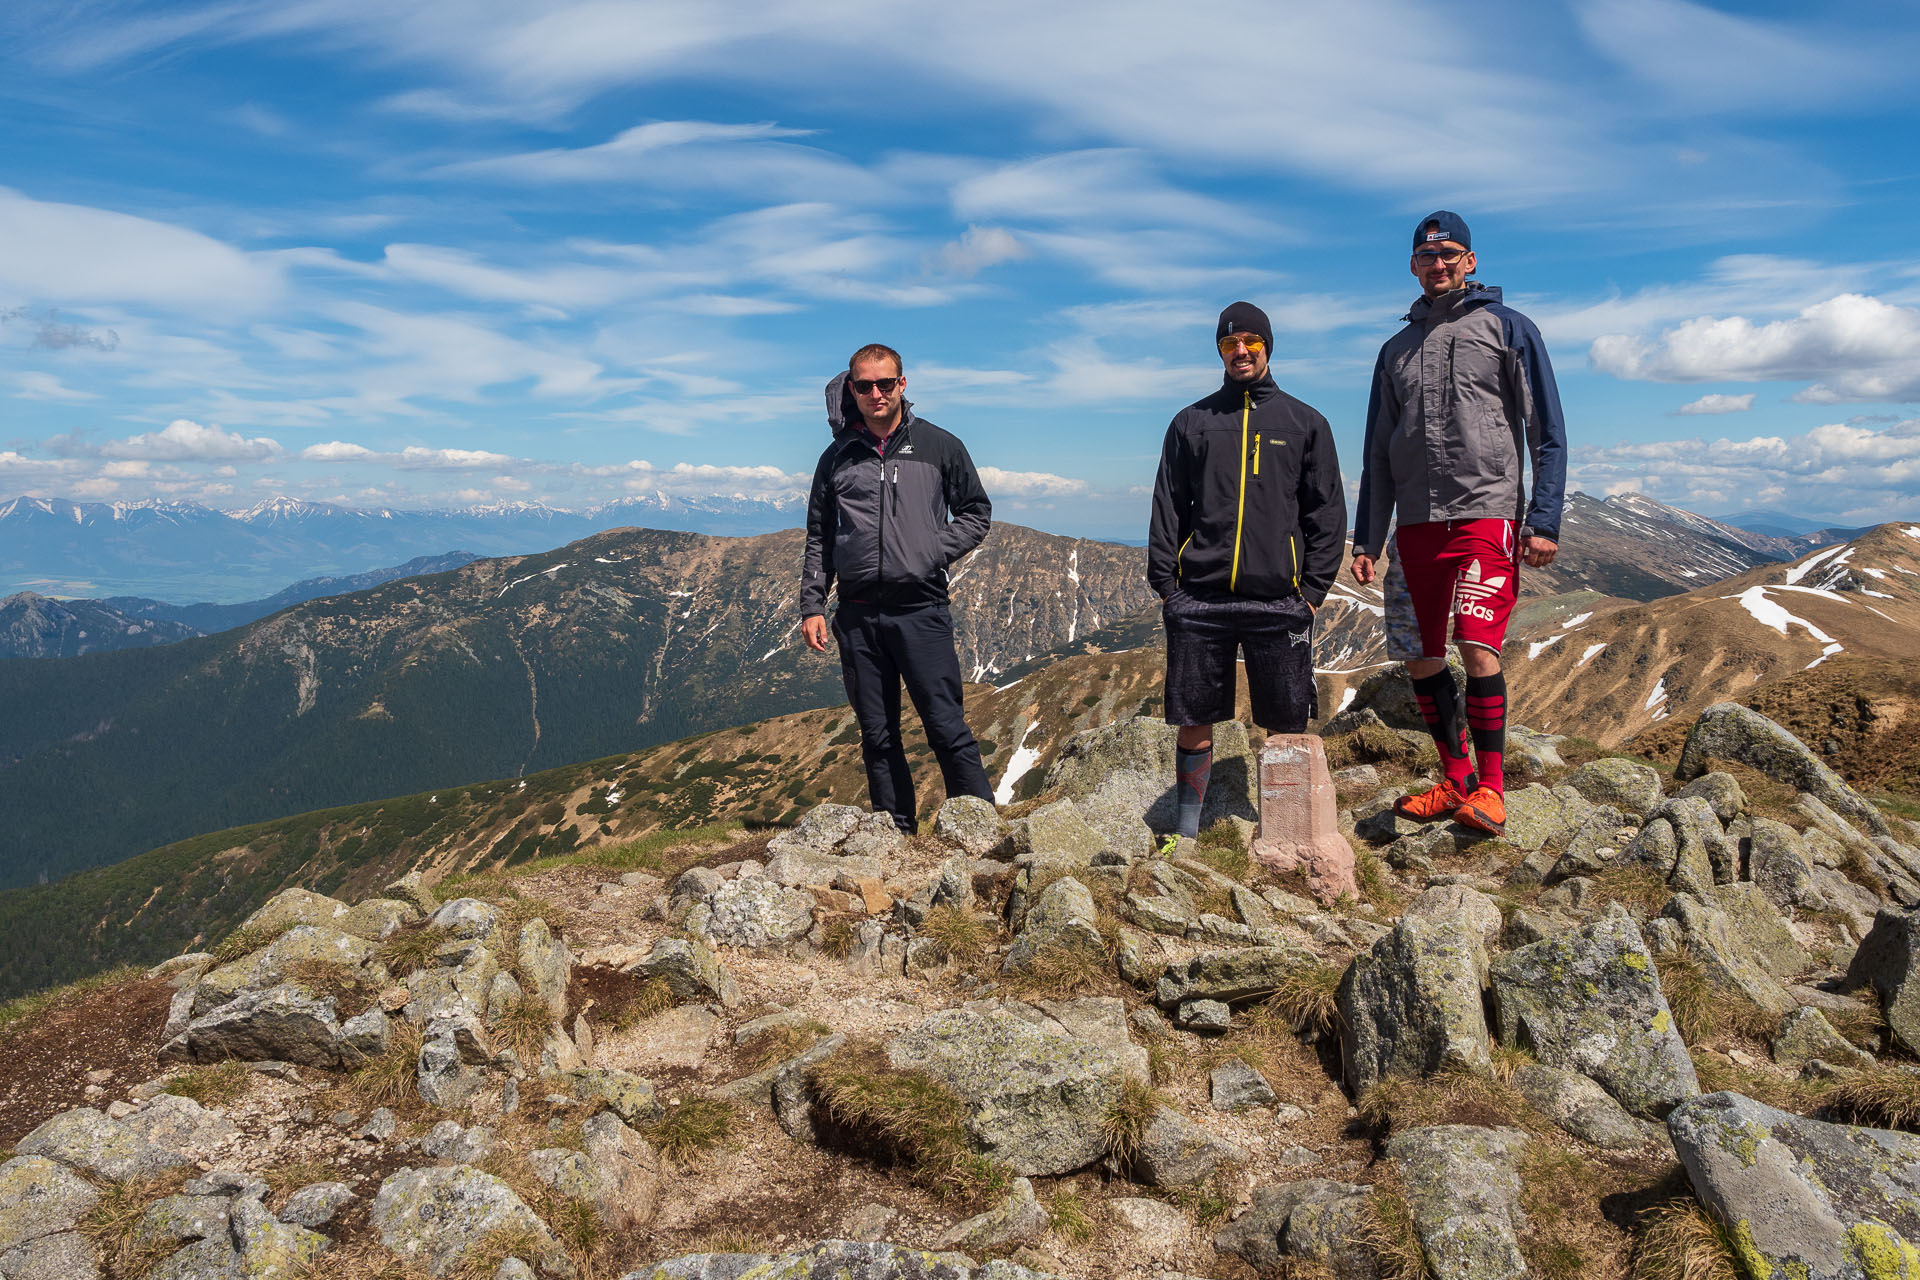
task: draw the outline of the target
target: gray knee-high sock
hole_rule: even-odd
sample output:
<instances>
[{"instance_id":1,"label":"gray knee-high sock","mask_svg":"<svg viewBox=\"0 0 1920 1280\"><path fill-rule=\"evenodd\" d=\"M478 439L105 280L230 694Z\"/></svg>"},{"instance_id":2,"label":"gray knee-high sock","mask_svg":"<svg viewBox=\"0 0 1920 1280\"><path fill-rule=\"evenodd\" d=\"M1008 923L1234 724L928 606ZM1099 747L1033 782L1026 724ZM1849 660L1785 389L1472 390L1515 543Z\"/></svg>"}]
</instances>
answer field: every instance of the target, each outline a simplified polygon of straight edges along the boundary
<instances>
[{"instance_id":1,"label":"gray knee-high sock","mask_svg":"<svg viewBox=\"0 0 1920 1280\"><path fill-rule=\"evenodd\" d=\"M1197 836L1211 768L1212 747L1197 750L1176 748L1177 793L1178 803L1177 834L1189 838Z\"/></svg>"}]
</instances>

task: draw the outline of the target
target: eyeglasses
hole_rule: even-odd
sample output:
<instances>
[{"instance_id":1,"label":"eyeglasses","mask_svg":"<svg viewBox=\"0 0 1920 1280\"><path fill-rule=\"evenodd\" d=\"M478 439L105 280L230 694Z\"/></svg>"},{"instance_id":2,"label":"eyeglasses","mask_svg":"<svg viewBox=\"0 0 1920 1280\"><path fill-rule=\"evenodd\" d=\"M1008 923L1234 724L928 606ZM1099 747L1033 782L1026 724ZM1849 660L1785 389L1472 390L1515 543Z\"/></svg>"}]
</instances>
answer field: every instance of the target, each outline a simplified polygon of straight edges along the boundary
<instances>
[{"instance_id":1,"label":"eyeglasses","mask_svg":"<svg viewBox=\"0 0 1920 1280\"><path fill-rule=\"evenodd\" d=\"M1235 334L1218 339L1218 347L1222 355L1232 355L1239 347L1244 346L1250 354L1258 354L1266 349L1266 341L1257 335Z\"/></svg>"},{"instance_id":2,"label":"eyeglasses","mask_svg":"<svg viewBox=\"0 0 1920 1280\"><path fill-rule=\"evenodd\" d=\"M1469 250L1459 249L1447 250L1424 248L1416 251L1412 255L1415 262L1424 267L1432 265L1436 261L1451 266L1458 264Z\"/></svg>"},{"instance_id":3,"label":"eyeglasses","mask_svg":"<svg viewBox=\"0 0 1920 1280\"><path fill-rule=\"evenodd\" d=\"M887 377L872 379L850 379L849 384L857 394L864 395L877 389L883 394L892 394L901 382L901 377Z\"/></svg>"}]
</instances>

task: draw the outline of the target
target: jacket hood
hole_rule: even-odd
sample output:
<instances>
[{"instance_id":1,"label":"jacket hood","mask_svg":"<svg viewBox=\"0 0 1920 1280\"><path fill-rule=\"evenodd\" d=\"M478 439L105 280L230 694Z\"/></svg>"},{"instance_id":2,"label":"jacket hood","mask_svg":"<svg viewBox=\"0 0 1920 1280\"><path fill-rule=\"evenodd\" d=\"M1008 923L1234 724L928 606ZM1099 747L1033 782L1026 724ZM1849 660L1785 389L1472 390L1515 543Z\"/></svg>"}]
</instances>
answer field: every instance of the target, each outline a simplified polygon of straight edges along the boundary
<instances>
[{"instance_id":1,"label":"jacket hood","mask_svg":"<svg viewBox=\"0 0 1920 1280\"><path fill-rule=\"evenodd\" d=\"M1485 285L1478 282L1469 282L1460 293L1464 295L1456 302L1451 300L1453 295L1444 295L1438 300L1430 298L1423 293L1412 305L1404 318L1410 322L1420 322L1426 319L1436 305L1442 304L1464 310L1502 302L1502 289L1498 286Z\"/></svg>"},{"instance_id":2,"label":"jacket hood","mask_svg":"<svg viewBox=\"0 0 1920 1280\"><path fill-rule=\"evenodd\" d=\"M825 399L827 420L833 435L837 438L850 429L861 429L864 424L854 393L849 385L850 373L843 370L825 385ZM902 397L902 426L912 419L912 402Z\"/></svg>"}]
</instances>

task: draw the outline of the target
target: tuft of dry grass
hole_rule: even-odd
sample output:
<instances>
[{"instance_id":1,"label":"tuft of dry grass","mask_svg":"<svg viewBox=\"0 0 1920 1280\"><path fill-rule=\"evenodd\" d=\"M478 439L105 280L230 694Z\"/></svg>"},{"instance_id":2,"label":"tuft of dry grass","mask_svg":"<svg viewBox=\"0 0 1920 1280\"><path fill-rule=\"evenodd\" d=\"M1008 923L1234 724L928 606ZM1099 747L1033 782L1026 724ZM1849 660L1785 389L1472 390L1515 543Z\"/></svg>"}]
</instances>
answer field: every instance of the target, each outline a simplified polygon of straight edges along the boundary
<instances>
[{"instance_id":1,"label":"tuft of dry grass","mask_svg":"<svg viewBox=\"0 0 1920 1280\"><path fill-rule=\"evenodd\" d=\"M1086 947L1053 946L1038 949L1024 970L1006 975L1003 984L1012 993L1022 996L1061 998L1081 993L1105 989L1110 986L1107 957Z\"/></svg>"},{"instance_id":2,"label":"tuft of dry grass","mask_svg":"<svg viewBox=\"0 0 1920 1280\"><path fill-rule=\"evenodd\" d=\"M135 1229L154 1200L178 1192L190 1176L191 1170L177 1169L151 1179L136 1179L99 1185L99 1200L76 1224L77 1231L93 1243L105 1280L137 1280L162 1258L179 1248L179 1241L143 1238Z\"/></svg>"},{"instance_id":3,"label":"tuft of dry grass","mask_svg":"<svg viewBox=\"0 0 1920 1280\"><path fill-rule=\"evenodd\" d=\"M304 1263L296 1265L286 1274L286 1280L429 1280L429 1273L388 1250L371 1238L345 1243L337 1243Z\"/></svg>"},{"instance_id":4,"label":"tuft of dry grass","mask_svg":"<svg viewBox=\"0 0 1920 1280\"><path fill-rule=\"evenodd\" d=\"M1230 822L1220 821L1200 833L1192 856L1195 860L1237 881L1246 882L1251 871L1251 859L1239 832Z\"/></svg>"},{"instance_id":5,"label":"tuft of dry grass","mask_svg":"<svg viewBox=\"0 0 1920 1280\"><path fill-rule=\"evenodd\" d=\"M851 954L858 940L858 922L852 917L844 915L834 915L823 924L821 949L832 958L844 959Z\"/></svg>"},{"instance_id":6,"label":"tuft of dry grass","mask_svg":"<svg viewBox=\"0 0 1920 1280\"><path fill-rule=\"evenodd\" d=\"M1423 750L1382 724L1367 724L1349 733L1326 739L1325 746L1329 767L1336 770L1363 764L1390 764L1409 769L1417 768L1425 755L1435 755L1431 746Z\"/></svg>"},{"instance_id":7,"label":"tuft of dry grass","mask_svg":"<svg viewBox=\"0 0 1920 1280\"><path fill-rule=\"evenodd\" d=\"M243 926L235 930L210 949L216 966L226 964L269 946L296 925L291 921L279 925L269 926Z\"/></svg>"},{"instance_id":8,"label":"tuft of dry grass","mask_svg":"<svg viewBox=\"0 0 1920 1280\"><path fill-rule=\"evenodd\" d=\"M1600 1202L1612 1187L1614 1178L1577 1152L1542 1139L1529 1142L1518 1160L1522 1205L1529 1219L1520 1241L1530 1272L1549 1280L1580 1280L1593 1274L1619 1274L1627 1241L1601 1214Z\"/></svg>"},{"instance_id":9,"label":"tuft of dry grass","mask_svg":"<svg viewBox=\"0 0 1920 1280\"><path fill-rule=\"evenodd\" d=\"M831 1032L825 1023L815 1020L809 1020L802 1023L778 1025L764 1032L751 1041L746 1050L746 1055L757 1071L793 1059Z\"/></svg>"},{"instance_id":10,"label":"tuft of dry grass","mask_svg":"<svg viewBox=\"0 0 1920 1280\"><path fill-rule=\"evenodd\" d=\"M703 1155L726 1141L733 1135L739 1118L734 1106L725 1100L712 1098L695 1098L667 1108L661 1118L646 1128L646 1136L664 1156L683 1168L690 1166Z\"/></svg>"},{"instance_id":11,"label":"tuft of dry grass","mask_svg":"<svg viewBox=\"0 0 1920 1280\"><path fill-rule=\"evenodd\" d=\"M1512 1086L1496 1078L1460 1068L1443 1070L1419 1081L1390 1075L1365 1091L1356 1103L1359 1120L1382 1135L1438 1124L1468 1124L1486 1126L1511 1126L1536 1135L1552 1132L1554 1127Z\"/></svg>"},{"instance_id":12,"label":"tuft of dry grass","mask_svg":"<svg viewBox=\"0 0 1920 1280\"><path fill-rule=\"evenodd\" d=\"M995 933L993 926L984 918L963 908L948 904L932 908L919 927L919 933L939 943L948 955L963 962L975 961L984 954Z\"/></svg>"},{"instance_id":13,"label":"tuft of dry grass","mask_svg":"<svg viewBox=\"0 0 1920 1280\"><path fill-rule=\"evenodd\" d=\"M1870 1052L1880 1052L1887 1025L1883 1012L1877 1003L1850 1002L1845 1008L1823 1008L1821 1012L1832 1028L1851 1043Z\"/></svg>"},{"instance_id":14,"label":"tuft of dry grass","mask_svg":"<svg viewBox=\"0 0 1920 1280\"><path fill-rule=\"evenodd\" d=\"M445 1273L449 1280L492 1280L503 1262L512 1256L533 1263L551 1252L551 1247L534 1229L523 1227L495 1229Z\"/></svg>"},{"instance_id":15,"label":"tuft of dry grass","mask_svg":"<svg viewBox=\"0 0 1920 1280\"><path fill-rule=\"evenodd\" d=\"M386 1107L396 1111L410 1111L420 1104L416 1084L418 1055L423 1042L421 1029L402 1019L391 1021L386 1052L369 1060L346 1077L340 1086L359 1108Z\"/></svg>"},{"instance_id":16,"label":"tuft of dry grass","mask_svg":"<svg viewBox=\"0 0 1920 1280\"><path fill-rule=\"evenodd\" d=\"M622 1004L612 1018L611 1025L615 1031L624 1032L674 1007L676 1001L673 989L666 979L656 975L645 980L631 998Z\"/></svg>"},{"instance_id":17,"label":"tuft of dry grass","mask_svg":"<svg viewBox=\"0 0 1920 1280\"><path fill-rule=\"evenodd\" d=\"M1841 1078L1826 1091L1823 1098L1827 1115L1856 1124L1920 1133L1920 1072L1893 1065L1883 1065L1858 1071Z\"/></svg>"},{"instance_id":18,"label":"tuft of dry grass","mask_svg":"<svg viewBox=\"0 0 1920 1280\"><path fill-rule=\"evenodd\" d=\"M1356 848L1354 869L1356 881L1364 901L1382 910L1397 909L1403 899L1394 886L1389 869L1377 853L1368 848Z\"/></svg>"},{"instance_id":19,"label":"tuft of dry grass","mask_svg":"<svg viewBox=\"0 0 1920 1280\"><path fill-rule=\"evenodd\" d=\"M915 1181L947 1199L973 1203L1005 1194L1011 1178L1005 1168L975 1153L964 1123L965 1109L957 1097L923 1070L897 1070L876 1043L850 1042L811 1067L808 1076L818 1101L817 1113L829 1143L906 1171Z\"/></svg>"},{"instance_id":20,"label":"tuft of dry grass","mask_svg":"<svg viewBox=\"0 0 1920 1280\"><path fill-rule=\"evenodd\" d=\"M1086 1203L1076 1191L1062 1191L1055 1195L1048 1206L1049 1227L1057 1235L1073 1244L1084 1244L1091 1240L1095 1231L1095 1223Z\"/></svg>"},{"instance_id":21,"label":"tuft of dry grass","mask_svg":"<svg viewBox=\"0 0 1920 1280\"><path fill-rule=\"evenodd\" d=\"M429 925L422 924L398 928L381 943L375 957L397 981L427 966L431 961L437 948L447 941L445 930Z\"/></svg>"},{"instance_id":22,"label":"tuft of dry grass","mask_svg":"<svg viewBox=\"0 0 1920 1280\"><path fill-rule=\"evenodd\" d=\"M259 1077L242 1061L230 1059L208 1066L191 1068L164 1082L166 1091L208 1107L231 1103L246 1095Z\"/></svg>"},{"instance_id":23,"label":"tuft of dry grass","mask_svg":"<svg viewBox=\"0 0 1920 1280\"><path fill-rule=\"evenodd\" d=\"M1627 864L1599 871L1590 878L1595 896L1602 901L1616 901L1624 903L1638 915L1650 916L1659 911L1673 894L1663 877L1644 864Z\"/></svg>"},{"instance_id":24,"label":"tuft of dry grass","mask_svg":"<svg viewBox=\"0 0 1920 1280\"><path fill-rule=\"evenodd\" d=\"M363 1008L373 997L373 988L362 973L352 966L332 962L316 957L307 957L294 962L285 969L283 980L299 986L316 999L333 998L338 1009Z\"/></svg>"},{"instance_id":25,"label":"tuft of dry grass","mask_svg":"<svg viewBox=\"0 0 1920 1280\"><path fill-rule=\"evenodd\" d=\"M1287 1021L1295 1033L1315 1038L1339 1034L1344 1024L1338 1002L1338 991L1347 969L1347 965L1322 961L1299 968L1286 975L1265 1003L1267 1008Z\"/></svg>"},{"instance_id":26,"label":"tuft of dry grass","mask_svg":"<svg viewBox=\"0 0 1920 1280\"><path fill-rule=\"evenodd\" d=\"M308 1158L275 1165L260 1171L260 1175L268 1184L274 1194L285 1195L311 1184L339 1180L340 1171L327 1161L315 1158Z\"/></svg>"},{"instance_id":27,"label":"tuft of dry grass","mask_svg":"<svg viewBox=\"0 0 1920 1280\"><path fill-rule=\"evenodd\" d=\"M1731 1243L1723 1227L1705 1208L1692 1198L1677 1198L1653 1207L1641 1216L1631 1275L1633 1280L1741 1280Z\"/></svg>"},{"instance_id":28,"label":"tuft of dry grass","mask_svg":"<svg viewBox=\"0 0 1920 1280\"><path fill-rule=\"evenodd\" d=\"M725 1227L701 1239L695 1248L694 1252L717 1254L759 1254L765 1252L764 1243L760 1238L739 1227Z\"/></svg>"},{"instance_id":29,"label":"tuft of dry grass","mask_svg":"<svg viewBox=\"0 0 1920 1280\"><path fill-rule=\"evenodd\" d=\"M1523 1066L1533 1064L1536 1060L1532 1052L1524 1047L1504 1045L1496 1040L1491 1047L1492 1072L1495 1079L1503 1085L1511 1084L1513 1075Z\"/></svg>"},{"instance_id":30,"label":"tuft of dry grass","mask_svg":"<svg viewBox=\"0 0 1920 1280\"><path fill-rule=\"evenodd\" d=\"M1708 980L1700 963L1689 948L1683 947L1679 951L1655 957L1661 989L1683 1039L1690 1044L1700 1043L1712 1036L1717 1028L1716 1008L1720 995Z\"/></svg>"},{"instance_id":31,"label":"tuft of dry grass","mask_svg":"<svg viewBox=\"0 0 1920 1280\"><path fill-rule=\"evenodd\" d=\"M533 996L522 994L505 999L492 1014L487 1025L497 1044L512 1048L522 1063L538 1063L540 1050L557 1024L545 1002Z\"/></svg>"},{"instance_id":32,"label":"tuft of dry grass","mask_svg":"<svg viewBox=\"0 0 1920 1280\"><path fill-rule=\"evenodd\" d=\"M546 899L521 895L516 889L509 888L503 900L496 904L500 914L500 928L509 948L516 946L521 928L536 919L543 920L551 932L557 935L564 932L571 920L571 911Z\"/></svg>"},{"instance_id":33,"label":"tuft of dry grass","mask_svg":"<svg viewBox=\"0 0 1920 1280\"><path fill-rule=\"evenodd\" d=\"M1819 1106L1832 1086L1830 1081L1789 1075L1774 1069L1748 1069L1711 1049L1696 1047L1689 1052L1703 1093L1734 1091L1779 1109L1805 1114Z\"/></svg>"},{"instance_id":34,"label":"tuft of dry grass","mask_svg":"<svg viewBox=\"0 0 1920 1280\"><path fill-rule=\"evenodd\" d=\"M1166 1104L1165 1095L1129 1076L1122 1080L1118 1094L1103 1118L1101 1128L1103 1141L1109 1153L1122 1168L1129 1166L1138 1150L1146 1129L1159 1109Z\"/></svg>"},{"instance_id":35,"label":"tuft of dry grass","mask_svg":"<svg viewBox=\"0 0 1920 1280\"><path fill-rule=\"evenodd\" d=\"M1402 1189L1390 1169L1375 1183L1368 1202L1368 1218L1363 1231L1363 1241L1378 1263L1382 1280L1432 1280L1432 1274Z\"/></svg>"}]
</instances>

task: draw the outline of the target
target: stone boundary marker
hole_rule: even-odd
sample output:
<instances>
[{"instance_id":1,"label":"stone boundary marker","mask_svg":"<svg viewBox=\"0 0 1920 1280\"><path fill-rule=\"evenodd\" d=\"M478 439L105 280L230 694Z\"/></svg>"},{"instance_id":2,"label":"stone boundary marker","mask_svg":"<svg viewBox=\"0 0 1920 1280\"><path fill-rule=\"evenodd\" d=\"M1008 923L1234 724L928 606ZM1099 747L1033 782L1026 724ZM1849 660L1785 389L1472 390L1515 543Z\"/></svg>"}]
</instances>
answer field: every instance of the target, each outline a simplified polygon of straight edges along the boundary
<instances>
[{"instance_id":1,"label":"stone boundary marker","mask_svg":"<svg viewBox=\"0 0 1920 1280\"><path fill-rule=\"evenodd\" d=\"M1259 757L1259 822L1251 853L1253 858L1280 871L1303 867L1311 890L1324 904L1344 893L1358 897L1353 851L1338 825L1336 793L1320 736L1310 734L1269 734Z\"/></svg>"}]
</instances>

